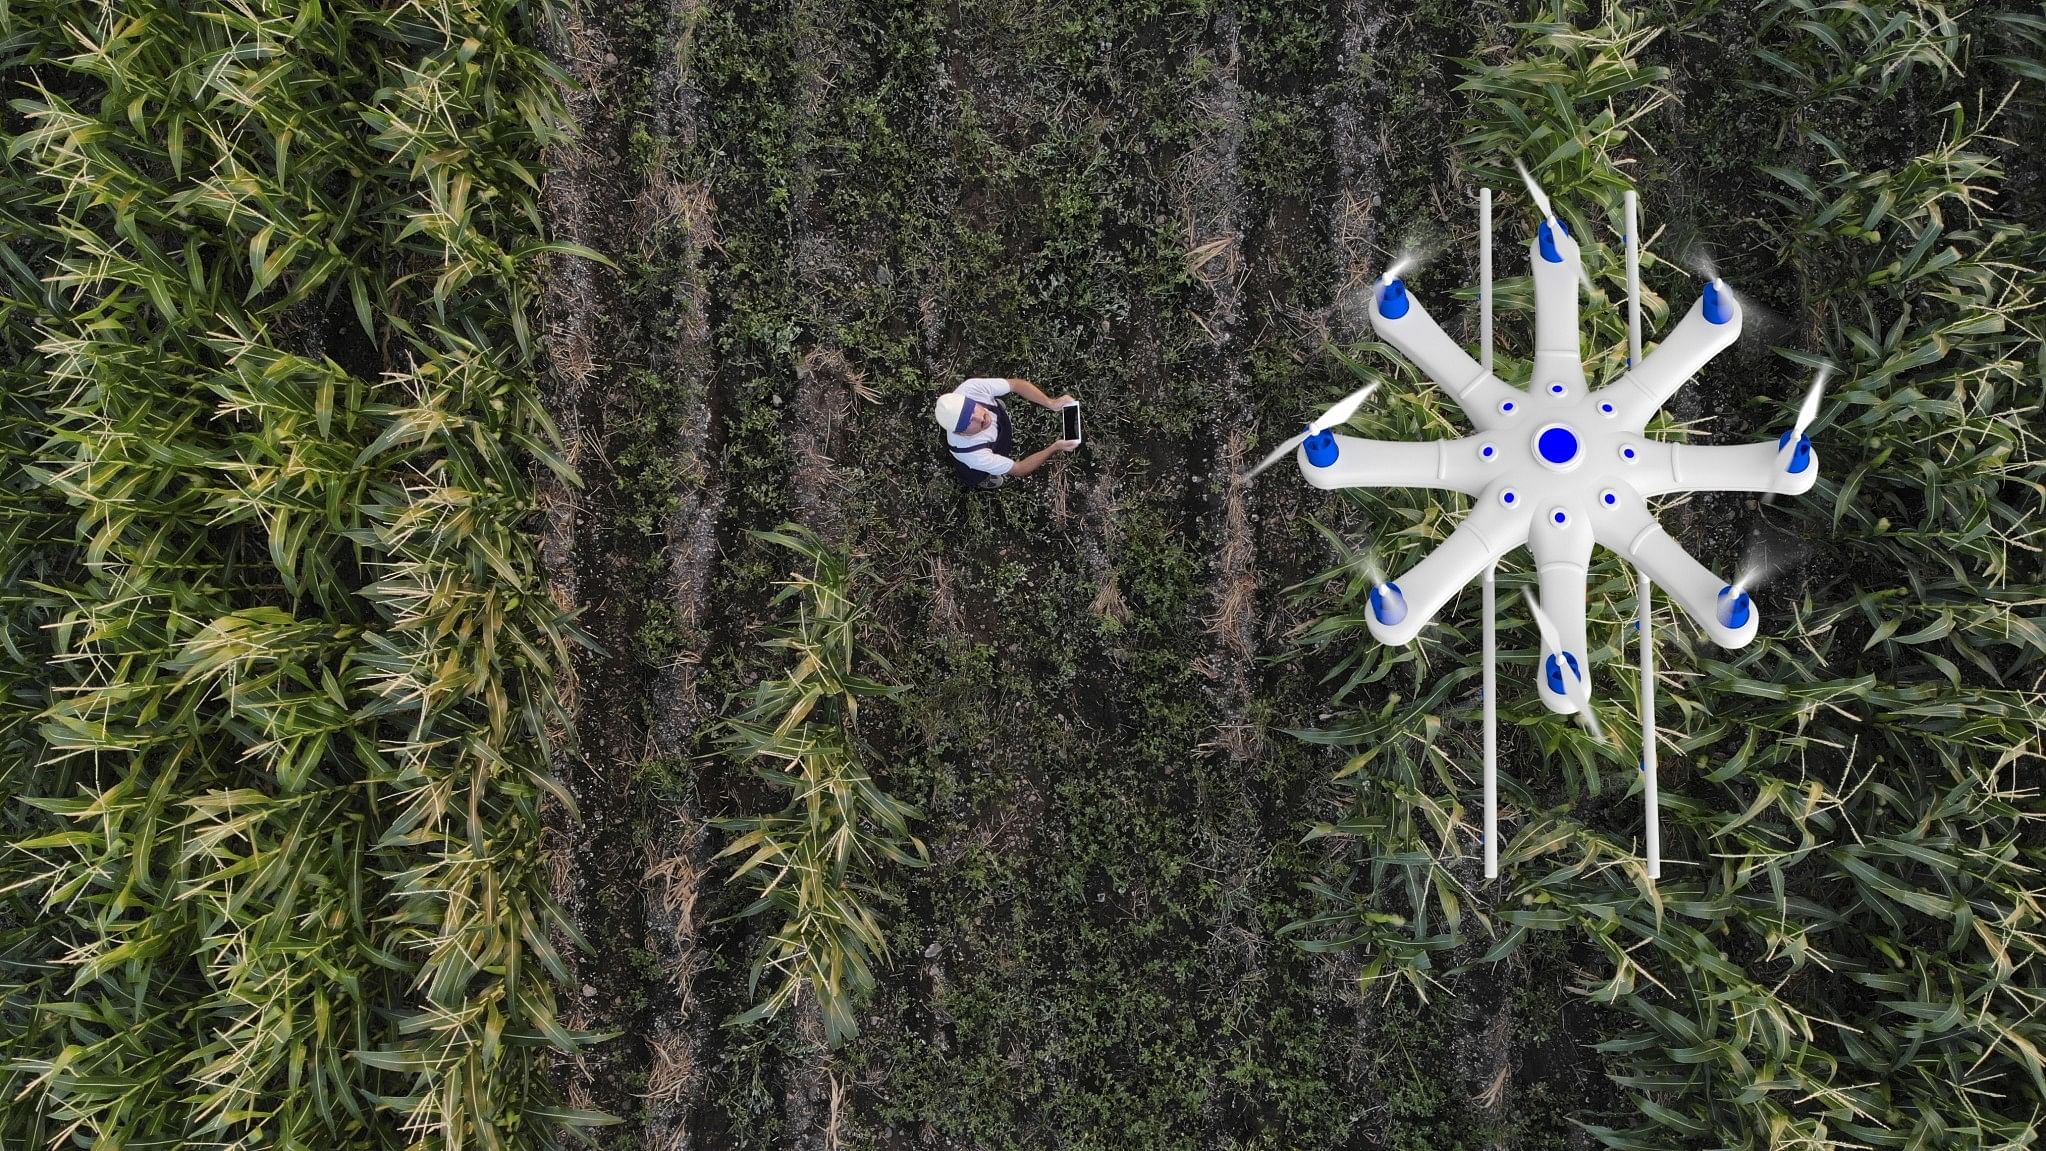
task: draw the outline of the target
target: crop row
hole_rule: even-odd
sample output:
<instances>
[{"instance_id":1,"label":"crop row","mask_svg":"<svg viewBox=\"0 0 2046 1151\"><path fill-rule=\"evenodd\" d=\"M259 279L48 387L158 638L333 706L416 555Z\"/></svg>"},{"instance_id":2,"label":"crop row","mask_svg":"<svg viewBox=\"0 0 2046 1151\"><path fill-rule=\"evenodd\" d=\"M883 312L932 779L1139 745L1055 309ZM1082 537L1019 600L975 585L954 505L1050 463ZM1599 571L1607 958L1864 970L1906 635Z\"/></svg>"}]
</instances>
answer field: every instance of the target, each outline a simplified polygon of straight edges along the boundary
<instances>
[{"instance_id":1,"label":"crop row","mask_svg":"<svg viewBox=\"0 0 2046 1151\"><path fill-rule=\"evenodd\" d=\"M555 1020L553 984L565 968L550 939L573 934L549 898L537 843L557 674L573 632L545 591L533 548L534 471L559 465L527 321L538 285L540 152L564 133L559 71L535 48L546 8L507 0L392 5L344 0L330 5L30 2L0 8L0 72L8 97L0 211L0 620L0 1145L31 1148L65 1145L283 1148L544 1146L601 1117L556 1106L544 1075L548 1054L579 1042Z\"/></svg>"}]
</instances>

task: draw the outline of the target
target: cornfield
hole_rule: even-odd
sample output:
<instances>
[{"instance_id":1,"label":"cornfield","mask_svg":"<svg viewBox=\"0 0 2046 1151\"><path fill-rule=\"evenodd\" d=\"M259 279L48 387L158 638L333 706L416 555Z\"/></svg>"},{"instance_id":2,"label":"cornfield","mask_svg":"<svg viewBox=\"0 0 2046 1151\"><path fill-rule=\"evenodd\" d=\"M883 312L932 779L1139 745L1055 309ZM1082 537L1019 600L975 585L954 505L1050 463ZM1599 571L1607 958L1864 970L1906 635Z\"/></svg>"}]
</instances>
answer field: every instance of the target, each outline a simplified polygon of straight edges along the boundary
<instances>
[{"instance_id":1,"label":"cornfield","mask_svg":"<svg viewBox=\"0 0 2046 1151\"><path fill-rule=\"evenodd\" d=\"M537 282L539 153L563 134L558 69L531 46L544 6L484 3L25 3L0 8L0 73L10 96L1 187L0 586L5 643L0 663L0 1143L10 1147L538 1147L603 1117L559 1105L544 1076L546 1059L581 1042L555 1021L554 984L566 971L551 939L574 934L547 895L537 845L555 681L574 631L542 587L531 537L535 468L561 467L538 391L529 312Z\"/></svg>"},{"instance_id":2,"label":"cornfield","mask_svg":"<svg viewBox=\"0 0 2046 1151\"><path fill-rule=\"evenodd\" d=\"M1987 144L2003 98L1947 110L1940 144L1894 170L1864 171L1813 122L1796 123L1810 167L1776 167L1777 208L1760 223L1812 326L1810 349L1783 348L1785 382L1825 361L1846 376L1821 417L1828 468L1814 499L1767 509L1785 532L1825 549L1795 570L1796 591L1775 598L1786 625L1743 652L1720 654L1694 644L1670 617L1658 673L1684 775L1663 787L1664 849L1693 863L1652 885L1612 792L1635 758L1503 701L1501 723L1538 726L1556 782L1515 796L1523 816L1501 853L1503 891L1482 924L1492 944L1476 964L1500 962L1534 932L1568 932L1604 962L1576 990L1609 1010L1599 1051L1640 1112L1638 1124L1590 1128L1611 1148L2025 1147L2034 1141L2046 1084L2039 1002L2045 810L2036 783L2043 725L2038 524L2046 488L2039 389L2046 307L2040 236L1998 218L2001 170ZM1372 748L1352 760L1353 810L1314 834L1353 840L1364 859L1319 886L1326 912L1294 927L1313 949L1365 948L1367 980L1398 972L1425 993L1436 958L1462 942L1468 893L1455 866L1471 836L1439 738L1456 676L1438 676L1435 694L1306 736ZM1465 141L1475 169L1498 175L1518 140L1559 202L1596 206L1617 222L1621 129L1659 99L1638 19L1614 7L1587 33L1579 5L1561 5L1549 21L1522 25L1512 60L1477 66L1468 84L1486 97ZM1961 19L1924 4L1878 18L1865 6L1778 3L1769 14L1787 33L1765 60L1792 101L1885 98L1917 67L1947 68L1995 32L2037 38L2038 21L2021 15ZM1356 642L1367 584L1353 563L1328 574L1347 583L1349 608L1323 619L1310 642ZM1431 656L1365 650L1354 658L1353 685ZM1624 319L1590 308L1592 355L1624 353ZM1631 581L1608 558L1599 618L1627 619ZM1623 694L1605 703L1607 725L1625 728L1635 702ZM1631 644L1615 628L1603 648L1624 666Z\"/></svg>"},{"instance_id":3,"label":"cornfield","mask_svg":"<svg viewBox=\"0 0 2046 1151\"><path fill-rule=\"evenodd\" d=\"M0 23L0 1147L470 1151L564 1147L1439 1148L2021 1149L2046 1121L2046 803L2039 786L2046 715L2046 232L2040 228L2046 17L2021 0L1551 0L1385 5L869 0L327 0L9 0ZM1498 370L1524 375L1533 307L1516 160L1536 175L1587 252L1586 370L1608 380L1627 363L1622 196L1640 192L1647 338L1722 270L1751 316L1748 334L1650 425L1663 440L1773 436L1823 364L1819 486L1799 499L1693 498L1660 511L1715 570L1763 566L1761 639L1725 652L1655 605L1664 876L1642 860L1634 572L1596 553L1587 613L1604 743L1547 713L1519 681L1538 653L1513 560L1501 566L1501 879L1477 879L1480 680L1475 594L1398 650L1369 639L1370 572L1402 570L1458 522L1464 497L1315 489L1241 471L1332 395L1384 380L1354 429L1390 440L1461 435L1462 416L1368 329L1370 284L1400 259L1443 317L1474 311L1467 194L1498 189ZM975 375L1029 377L1085 403L1087 443L995 493L958 491L928 415L936 392ZM1013 405L1026 453L1057 417Z\"/></svg>"}]
</instances>

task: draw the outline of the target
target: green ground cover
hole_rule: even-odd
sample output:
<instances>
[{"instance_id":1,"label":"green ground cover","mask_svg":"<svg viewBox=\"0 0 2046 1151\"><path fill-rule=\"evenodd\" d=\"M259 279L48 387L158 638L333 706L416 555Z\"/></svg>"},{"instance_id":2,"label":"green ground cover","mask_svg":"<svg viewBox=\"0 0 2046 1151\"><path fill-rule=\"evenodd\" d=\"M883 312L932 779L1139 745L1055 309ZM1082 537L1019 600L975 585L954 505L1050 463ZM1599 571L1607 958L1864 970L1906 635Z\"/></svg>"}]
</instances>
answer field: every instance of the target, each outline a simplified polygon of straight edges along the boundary
<instances>
[{"instance_id":1,"label":"green ground cover","mask_svg":"<svg viewBox=\"0 0 2046 1151\"><path fill-rule=\"evenodd\" d=\"M2041 418L2041 20L2028 4L1317 4L627 0L616 5L181 6L0 8L7 91L0 572L6 612L0 875L0 1143L28 1145L543 1145L603 1111L602 1147L2021 1147L2046 1106L2038 1019ZM1475 188L1499 189L1500 361L1526 354L1525 205L1509 172L1521 155L1595 248L1586 345L1605 373L1623 356L1618 194L1641 190L1651 339L1708 260L1745 294L1754 332L1676 399L1655 434L1734 442L1781 428L1820 358L1840 367L1816 432L1823 482L1801 500L1695 497L1661 518L1716 569L1771 556L1757 643L1720 653L1659 612L1666 878L1643 881L1634 737L1601 748L1521 690L1535 637L1512 606L1501 620L1505 875L1477 869L1477 594L1461 597L1414 647L1381 650L1360 629L1363 553L1399 569L1454 527L1460 507L1406 492L1321 496L1276 471L1247 488L1230 478L1366 372L1390 381L1355 426L1390 438L1453 434L1460 422L1363 323L1370 281L1403 251L1425 257L1411 280L1455 335L1475 341ZM936 391L979 374L1026 376L1087 403L1088 448L990 497L953 488L927 416ZM1601 558L1589 613L1606 727L1633 728L1632 575ZM827 1016L804 986L808 915L851 892L852 954L884 961ZM767 637L800 638L870 696L791 728L802 654ZM819 887L788 892L716 855L752 832ZM797 736L833 745L800 785L770 764ZM771 1016L734 1023L775 987L794 992ZM1025 408L1019 441L1048 439L1051 416ZM911 834L930 866L888 862Z\"/></svg>"}]
</instances>

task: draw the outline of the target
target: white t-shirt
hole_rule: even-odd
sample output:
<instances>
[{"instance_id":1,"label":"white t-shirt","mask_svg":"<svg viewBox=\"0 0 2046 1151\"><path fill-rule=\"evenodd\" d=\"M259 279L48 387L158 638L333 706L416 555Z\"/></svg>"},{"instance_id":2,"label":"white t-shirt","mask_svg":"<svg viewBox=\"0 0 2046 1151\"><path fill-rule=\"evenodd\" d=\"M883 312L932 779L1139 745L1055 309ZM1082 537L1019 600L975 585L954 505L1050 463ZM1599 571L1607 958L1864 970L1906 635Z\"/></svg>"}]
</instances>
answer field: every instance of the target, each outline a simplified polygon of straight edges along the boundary
<instances>
[{"instance_id":1,"label":"white t-shirt","mask_svg":"<svg viewBox=\"0 0 2046 1151\"><path fill-rule=\"evenodd\" d=\"M1006 378L972 378L962 382L952 392L986 404L1013 391ZM1015 465L1015 460L989 449L954 454L956 458L969 467L996 475L1006 475ZM999 436L996 423L991 424L978 434L946 433L948 444L955 449L993 442Z\"/></svg>"}]
</instances>

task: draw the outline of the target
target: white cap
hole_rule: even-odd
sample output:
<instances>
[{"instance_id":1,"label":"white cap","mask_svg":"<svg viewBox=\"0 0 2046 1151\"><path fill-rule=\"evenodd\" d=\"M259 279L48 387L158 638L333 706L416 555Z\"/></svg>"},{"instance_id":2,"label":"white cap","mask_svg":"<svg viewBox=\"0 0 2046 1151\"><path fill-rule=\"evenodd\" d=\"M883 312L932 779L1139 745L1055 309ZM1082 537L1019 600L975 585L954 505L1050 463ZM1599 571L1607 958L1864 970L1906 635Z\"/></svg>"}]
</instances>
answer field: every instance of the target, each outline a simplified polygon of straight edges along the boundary
<instances>
[{"instance_id":1,"label":"white cap","mask_svg":"<svg viewBox=\"0 0 2046 1151\"><path fill-rule=\"evenodd\" d=\"M934 406L934 418L941 428L947 432L957 432L967 398L955 391L938 397Z\"/></svg>"}]
</instances>

